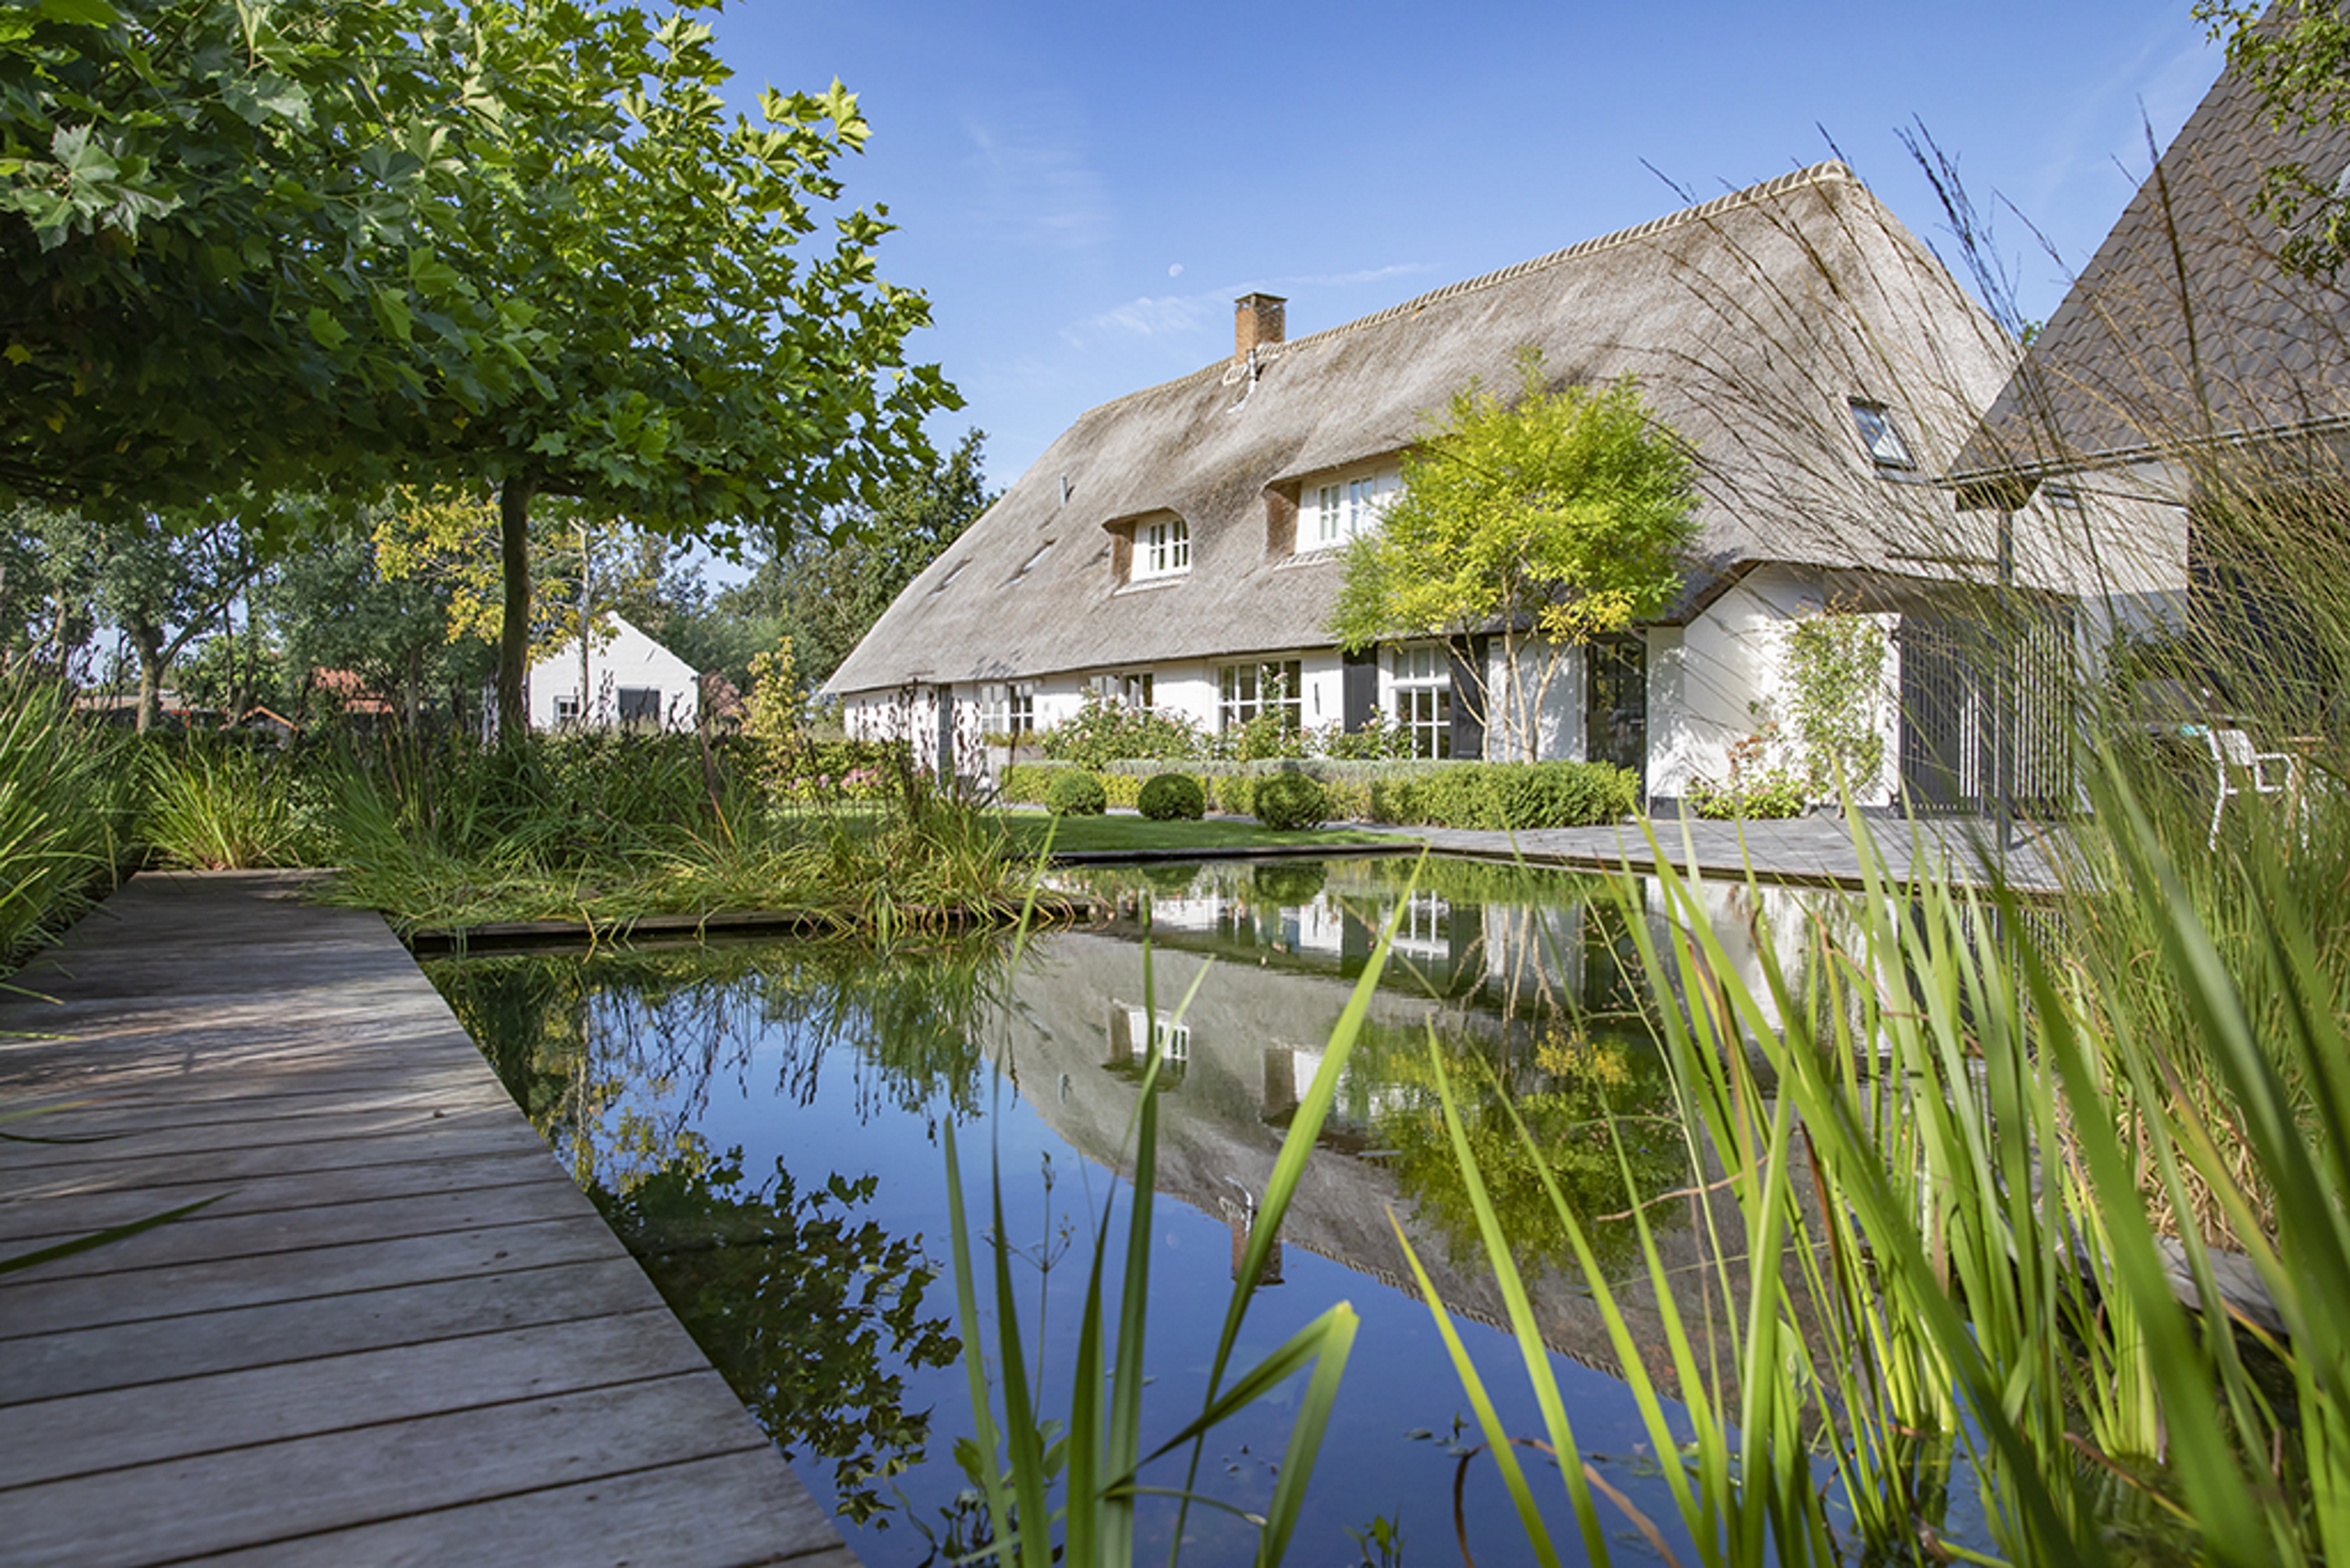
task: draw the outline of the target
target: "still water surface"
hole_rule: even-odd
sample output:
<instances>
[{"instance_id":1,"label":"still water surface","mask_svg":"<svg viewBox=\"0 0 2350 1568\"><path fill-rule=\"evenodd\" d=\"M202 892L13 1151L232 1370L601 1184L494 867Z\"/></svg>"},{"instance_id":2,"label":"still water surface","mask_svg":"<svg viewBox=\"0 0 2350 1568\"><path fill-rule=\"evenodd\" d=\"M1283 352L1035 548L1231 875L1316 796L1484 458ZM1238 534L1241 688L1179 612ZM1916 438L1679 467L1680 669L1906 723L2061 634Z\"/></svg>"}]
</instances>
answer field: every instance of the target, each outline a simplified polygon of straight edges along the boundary
<instances>
[{"instance_id":1,"label":"still water surface","mask_svg":"<svg viewBox=\"0 0 2350 1568\"><path fill-rule=\"evenodd\" d=\"M1003 937L889 953L796 942L438 961L430 971L513 1092L818 1497L837 1499L852 1547L867 1564L945 1562L975 1544L980 1519L953 1445L973 1428L957 1345L941 1125L955 1122L977 1210L994 1162L1041 1409L1066 1409L1090 1245L1109 1203L1119 1238L1141 1061L1155 1036L1166 1054L1147 1360L1146 1450L1196 1411L1243 1244L1285 1129L1388 914L1402 902L1396 949L1250 1316L1235 1368L1244 1368L1341 1299L1363 1320L1292 1561L1364 1562L1352 1532L1400 1527L1406 1562L1454 1562L1452 1490L1470 1409L1394 1235L1399 1224L1450 1307L1514 1430L1541 1430L1447 1144L1428 1055L1484 1088L1468 1120L1531 1289L1579 1440L1613 1484L1674 1535L1673 1510L1607 1338L1509 1128L1509 1107L1535 1131L1613 1269L1652 1369L1667 1374L1614 1140L1650 1195L1686 1187L1688 1164L1668 1078L1649 1042L1629 922L1651 918L1591 880L1466 863L1413 861L1371 858L1091 873L1076 879L1119 911L1103 927L1033 936L1017 958ZM1293 1410L1295 1384L1209 1438L1203 1488L1245 1510L1268 1501ZM1718 1311L1721 1277L1704 1261L1695 1196L1650 1204L1684 1314ZM1734 956L1827 895L1723 890L1716 924ZM1527 1556L1488 1461L1472 1460L1466 1498L1479 1562ZM1225 1513L1193 1511L1187 1561L1247 1562L1252 1531ZM1555 1476L1545 1486L1563 1546L1575 1540ZM1144 1506L1142 1533L1163 1545L1172 1513ZM1621 1519L1628 1561L1648 1555ZM1144 1479L1179 1484L1180 1462Z\"/></svg>"}]
</instances>

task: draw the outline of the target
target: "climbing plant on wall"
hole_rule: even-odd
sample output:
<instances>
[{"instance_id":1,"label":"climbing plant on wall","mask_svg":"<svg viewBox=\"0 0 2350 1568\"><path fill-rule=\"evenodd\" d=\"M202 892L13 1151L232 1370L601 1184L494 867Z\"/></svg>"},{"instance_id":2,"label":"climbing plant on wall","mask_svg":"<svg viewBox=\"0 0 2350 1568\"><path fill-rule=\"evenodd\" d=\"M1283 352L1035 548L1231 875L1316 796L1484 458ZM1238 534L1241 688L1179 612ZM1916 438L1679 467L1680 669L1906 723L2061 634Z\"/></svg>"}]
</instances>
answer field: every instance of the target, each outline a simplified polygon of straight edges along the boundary
<instances>
[{"instance_id":1,"label":"climbing plant on wall","mask_svg":"<svg viewBox=\"0 0 2350 1568\"><path fill-rule=\"evenodd\" d=\"M1833 798L1846 786L1856 795L1874 789L1885 762L1885 742L1876 719L1888 644L1885 629L1875 617L1830 610L1798 618L1788 633L1789 722L1813 796Z\"/></svg>"}]
</instances>

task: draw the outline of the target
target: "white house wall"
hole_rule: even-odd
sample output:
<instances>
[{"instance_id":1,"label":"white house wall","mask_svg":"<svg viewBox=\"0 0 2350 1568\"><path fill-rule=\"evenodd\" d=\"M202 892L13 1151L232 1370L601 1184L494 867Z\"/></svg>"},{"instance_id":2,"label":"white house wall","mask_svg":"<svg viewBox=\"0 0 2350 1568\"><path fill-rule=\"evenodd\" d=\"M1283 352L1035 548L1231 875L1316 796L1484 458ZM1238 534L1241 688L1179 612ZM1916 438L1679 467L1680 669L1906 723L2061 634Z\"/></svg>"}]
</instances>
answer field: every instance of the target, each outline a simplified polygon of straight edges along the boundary
<instances>
[{"instance_id":1,"label":"white house wall","mask_svg":"<svg viewBox=\"0 0 2350 1568\"><path fill-rule=\"evenodd\" d=\"M611 728L618 722L619 693L622 689L657 690L661 728L692 731L699 722L700 682L693 667L622 618L614 618L603 636L590 635L585 712L589 728ZM542 731L558 728L557 700L575 700L582 697L579 643L576 637L529 668L526 695L531 727Z\"/></svg>"},{"instance_id":2,"label":"white house wall","mask_svg":"<svg viewBox=\"0 0 2350 1568\"><path fill-rule=\"evenodd\" d=\"M1722 782L1728 776L1730 748L1772 720L1785 726L1791 695L1785 644L1795 620L1829 608L1819 582L1790 568L1766 566L1749 574L1681 631L1678 649L1662 648L1652 635L1650 645L1651 795L1684 798L1695 778ZM1884 742L1886 763L1873 789L1861 793L1860 804L1883 805L1894 799L1895 759L1898 756L1897 666L1890 652L1872 706L1874 727ZM1763 766L1790 764L1792 749L1785 744ZM1876 614L1891 645L1896 616Z\"/></svg>"}]
</instances>

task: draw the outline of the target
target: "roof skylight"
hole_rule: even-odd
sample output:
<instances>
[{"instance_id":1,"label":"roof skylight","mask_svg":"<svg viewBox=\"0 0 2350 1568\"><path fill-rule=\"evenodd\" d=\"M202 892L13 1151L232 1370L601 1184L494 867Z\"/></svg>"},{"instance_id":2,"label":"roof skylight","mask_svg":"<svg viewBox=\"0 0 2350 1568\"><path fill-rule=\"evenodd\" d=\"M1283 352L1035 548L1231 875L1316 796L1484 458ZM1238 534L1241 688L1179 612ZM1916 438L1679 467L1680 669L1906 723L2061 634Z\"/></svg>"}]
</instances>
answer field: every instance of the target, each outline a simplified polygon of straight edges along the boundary
<instances>
[{"instance_id":1,"label":"roof skylight","mask_svg":"<svg viewBox=\"0 0 2350 1568\"><path fill-rule=\"evenodd\" d=\"M1884 406L1855 400L1850 404L1856 429L1873 461L1881 468L1908 470L1915 467L1915 462L1903 438Z\"/></svg>"}]
</instances>

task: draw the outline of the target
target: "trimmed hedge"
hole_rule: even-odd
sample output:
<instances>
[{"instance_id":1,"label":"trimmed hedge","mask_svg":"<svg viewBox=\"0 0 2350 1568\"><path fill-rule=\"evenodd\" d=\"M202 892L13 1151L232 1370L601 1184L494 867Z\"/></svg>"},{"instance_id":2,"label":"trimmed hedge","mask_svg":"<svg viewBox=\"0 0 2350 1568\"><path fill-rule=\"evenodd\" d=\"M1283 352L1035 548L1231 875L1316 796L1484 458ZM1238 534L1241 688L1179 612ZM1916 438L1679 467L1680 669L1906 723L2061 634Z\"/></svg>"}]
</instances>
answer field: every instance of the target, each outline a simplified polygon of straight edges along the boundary
<instances>
[{"instance_id":1,"label":"trimmed hedge","mask_svg":"<svg viewBox=\"0 0 2350 1568\"><path fill-rule=\"evenodd\" d=\"M1144 782L1138 793L1136 804L1141 815L1153 821L1200 820L1205 812L1205 793L1199 780L1181 773L1161 773Z\"/></svg>"},{"instance_id":2,"label":"trimmed hedge","mask_svg":"<svg viewBox=\"0 0 2350 1568\"><path fill-rule=\"evenodd\" d=\"M1606 764L1547 762L1503 764L1464 764L1420 774L1374 781L1371 787L1373 821L1494 831L1517 831L1610 823L1631 813L1639 801L1637 778L1629 772Z\"/></svg>"},{"instance_id":3,"label":"trimmed hedge","mask_svg":"<svg viewBox=\"0 0 2350 1568\"><path fill-rule=\"evenodd\" d=\"M1607 764L1430 762L1419 761L1201 764L1185 771L1219 812L1257 816L1256 792L1269 778L1293 775L1315 779L1325 788L1326 819L1513 831L1604 823L1619 820L1638 808L1637 777ZM1004 770L1000 793L1007 801L1043 804L1056 778L1082 770L1069 763L1014 764ZM1108 805L1136 806L1147 778L1164 772L1163 767L1144 760L1113 764L1093 776L1103 788Z\"/></svg>"},{"instance_id":4,"label":"trimmed hedge","mask_svg":"<svg viewBox=\"0 0 2350 1568\"><path fill-rule=\"evenodd\" d=\"M1047 791L1046 802L1048 812L1057 816L1102 815L1108 807L1106 792L1101 781L1089 772L1073 768L1054 779Z\"/></svg>"},{"instance_id":5,"label":"trimmed hedge","mask_svg":"<svg viewBox=\"0 0 2350 1568\"><path fill-rule=\"evenodd\" d=\"M1330 817L1328 794L1320 781L1302 772L1283 772L1257 781L1253 792L1253 814L1267 826L1277 831L1300 831L1318 828Z\"/></svg>"}]
</instances>

